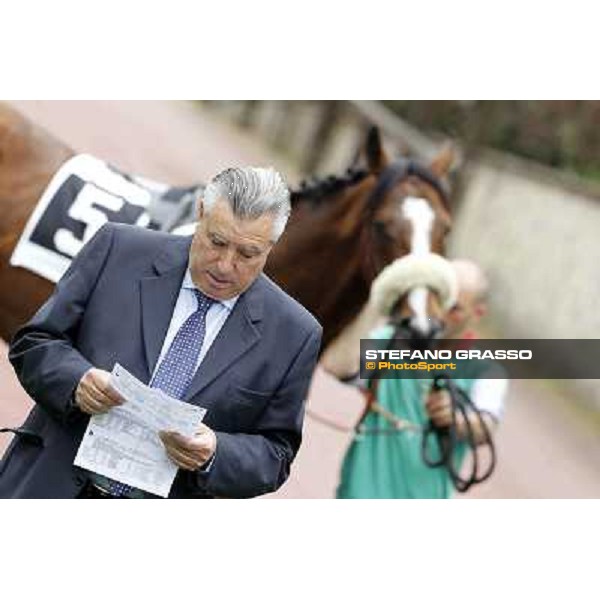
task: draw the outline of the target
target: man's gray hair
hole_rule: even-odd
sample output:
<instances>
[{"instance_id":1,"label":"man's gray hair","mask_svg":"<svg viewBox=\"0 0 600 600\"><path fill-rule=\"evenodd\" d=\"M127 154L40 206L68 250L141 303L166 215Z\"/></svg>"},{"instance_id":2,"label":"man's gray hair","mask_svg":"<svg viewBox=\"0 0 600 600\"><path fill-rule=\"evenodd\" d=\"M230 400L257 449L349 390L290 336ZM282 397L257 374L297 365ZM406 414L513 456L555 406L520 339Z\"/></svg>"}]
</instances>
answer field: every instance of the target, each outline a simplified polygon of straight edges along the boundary
<instances>
[{"instance_id":1,"label":"man's gray hair","mask_svg":"<svg viewBox=\"0 0 600 600\"><path fill-rule=\"evenodd\" d=\"M256 219L266 213L271 213L275 217L273 229L274 242L280 237L284 230L291 211L290 194L282 176L273 168L241 167L243 168L229 168L216 175L204 190L203 197L204 209L209 213L217 200L221 198L228 201L234 215L241 219Z\"/></svg>"}]
</instances>

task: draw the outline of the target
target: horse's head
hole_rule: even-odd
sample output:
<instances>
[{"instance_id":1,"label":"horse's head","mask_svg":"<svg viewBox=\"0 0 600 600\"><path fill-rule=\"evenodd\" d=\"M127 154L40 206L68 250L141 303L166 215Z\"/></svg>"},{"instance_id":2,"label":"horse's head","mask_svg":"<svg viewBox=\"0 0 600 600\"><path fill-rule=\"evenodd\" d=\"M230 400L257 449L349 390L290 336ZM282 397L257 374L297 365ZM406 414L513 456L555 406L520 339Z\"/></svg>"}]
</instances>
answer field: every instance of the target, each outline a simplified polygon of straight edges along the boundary
<instances>
[{"instance_id":1,"label":"horse's head","mask_svg":"<svg viewBox=\"0 0 600 600\"><path fill-rule=\"evenodd\" d=\"M440 180L447 172L454 158L453 151L447 147L426 167L406 158L391 162L384 151L378 131L371 129L366 146L367 163L374 182L366 202L363 235L365 239L364 268L367 279L372 281L385 265L395 264L388 277L397 277L397 282L392 287L396 295L392 304L386 308L387 313L407 337L416 341L432 339L441 333L444 312L447 308L447 298L453 285L451 269L441 256L445 247L445 238L451 227L451 221L447 196ZM383 278L387 285L391 280ZM403 262L396 261L404 256Z\"/></svg>"}]
</instances>

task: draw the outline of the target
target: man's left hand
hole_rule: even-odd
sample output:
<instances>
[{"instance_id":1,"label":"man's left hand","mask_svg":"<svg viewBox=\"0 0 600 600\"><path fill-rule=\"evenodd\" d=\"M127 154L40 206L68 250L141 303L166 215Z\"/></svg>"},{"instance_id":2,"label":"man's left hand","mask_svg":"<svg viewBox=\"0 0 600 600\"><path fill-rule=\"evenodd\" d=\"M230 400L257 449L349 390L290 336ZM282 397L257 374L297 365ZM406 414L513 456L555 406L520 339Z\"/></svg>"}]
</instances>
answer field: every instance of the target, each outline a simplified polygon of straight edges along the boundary
<instances>
[{"instance_id":1,"label":"man's left hand","mask_svg":"<svg viewBox=\"0 0 600 600\"><path fill-rule=\"evenodd\" d=\"M216 449L217 439L214 431L204 424L200 424L198 432L192 437L186 437L174 431L160 431L159 436L170 459L180 468L191 471L196 471L206 464L214 454Z\"/></svg>"}]
</instances>

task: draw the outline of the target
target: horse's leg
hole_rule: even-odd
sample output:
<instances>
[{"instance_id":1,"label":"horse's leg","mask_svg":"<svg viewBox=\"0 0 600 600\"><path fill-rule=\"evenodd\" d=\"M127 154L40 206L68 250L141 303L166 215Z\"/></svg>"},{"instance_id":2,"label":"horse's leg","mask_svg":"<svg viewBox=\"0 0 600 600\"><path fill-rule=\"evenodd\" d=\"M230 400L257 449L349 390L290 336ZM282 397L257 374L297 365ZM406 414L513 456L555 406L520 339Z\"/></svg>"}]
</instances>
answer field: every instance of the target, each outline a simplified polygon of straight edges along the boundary
<instances>
[{"instance_id":1,"label":"horse's leg","mask_svg":"<svg viewBox=\"0 0 600 600\"><path fill-rule=\"evenodd\" d=\"M5 103L0 103L0 336L8 341L18 327L28 319L50 294L53 287L52 283L23 269L9 266L9 259L28 219L48 182L63 162L73 155L72 150L26 119L18 112Z\"/></svg>"}]
</instances>

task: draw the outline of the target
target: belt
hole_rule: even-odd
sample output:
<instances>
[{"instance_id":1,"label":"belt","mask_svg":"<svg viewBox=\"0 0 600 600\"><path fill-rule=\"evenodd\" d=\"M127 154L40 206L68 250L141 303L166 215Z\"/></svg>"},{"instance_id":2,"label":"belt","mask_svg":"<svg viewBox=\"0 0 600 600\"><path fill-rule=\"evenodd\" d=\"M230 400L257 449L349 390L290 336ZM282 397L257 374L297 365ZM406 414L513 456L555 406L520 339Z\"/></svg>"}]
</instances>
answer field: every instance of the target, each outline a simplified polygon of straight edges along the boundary
<instances>
[{"instance_id":1,"label":"belt","mask_svg":"<svg viewBox=\"0 0 600 600\"><path fill-rule=\"evenodd\" d=\"M106 490L97 484L90 481L88 481L84 486L77 498L82 499L129 499L124 496L116 496L111 494Z\"/></svg>"}]
</instances>

